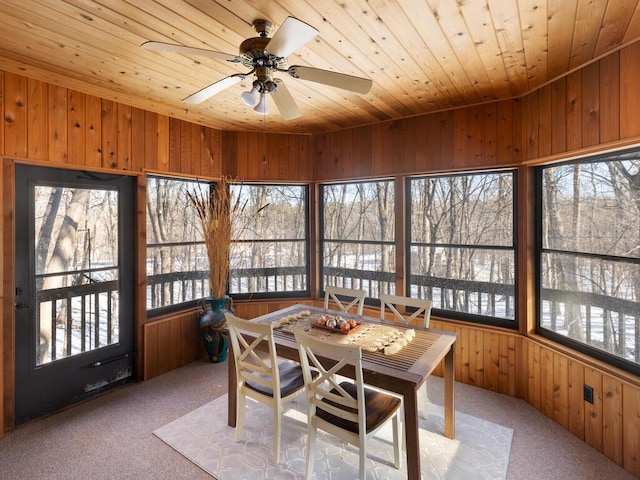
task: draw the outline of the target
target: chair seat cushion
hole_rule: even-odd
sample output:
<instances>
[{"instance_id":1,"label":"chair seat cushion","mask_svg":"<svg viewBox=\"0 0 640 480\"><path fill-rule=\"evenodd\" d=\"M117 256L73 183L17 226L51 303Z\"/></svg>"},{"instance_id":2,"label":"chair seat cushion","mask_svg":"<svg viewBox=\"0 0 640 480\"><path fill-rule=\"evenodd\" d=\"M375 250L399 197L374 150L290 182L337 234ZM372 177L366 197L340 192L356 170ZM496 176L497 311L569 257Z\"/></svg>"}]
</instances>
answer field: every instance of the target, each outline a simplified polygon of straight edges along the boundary
<instances>
[{"instance_id":1,"label":"chair seat cushion","mask_svg":"<svg viewBox=\"0 0 640 480\"><path fill-rule=\"evenodd\" d=\"M301 389L304 387L304 381L302 369L299 365L290 361L283 360L279 360L278 365L280 380L281 397L284 397ZM273 396L273 390L270 388L247 380L246 386L251 389L268 396ZM271 381L271 377L263 377L267 378Z\"/></svg>"},{"instance_id":2,"label":"chair seat cushion","mask_svg":"<svg viewBox=\"0 0 640 480\"><path fill-rule=\"evenodd\" d=\"M374 390L364 388L365 397L366 423L367 432L373 431L389 419L397 410L401 404L401 400L397 397ZM350 432L358 433L358 424L341 418L331 414L318 407L316 411L317 416L328 422ZM357 388L355 384L350 382L343 382L339 385L353 397L357 399ZM349 411L355 414L356 409L348 409L324 398L322 401ZM332 392L337 393L334 388Z\"/></svg>"}]
</instances>

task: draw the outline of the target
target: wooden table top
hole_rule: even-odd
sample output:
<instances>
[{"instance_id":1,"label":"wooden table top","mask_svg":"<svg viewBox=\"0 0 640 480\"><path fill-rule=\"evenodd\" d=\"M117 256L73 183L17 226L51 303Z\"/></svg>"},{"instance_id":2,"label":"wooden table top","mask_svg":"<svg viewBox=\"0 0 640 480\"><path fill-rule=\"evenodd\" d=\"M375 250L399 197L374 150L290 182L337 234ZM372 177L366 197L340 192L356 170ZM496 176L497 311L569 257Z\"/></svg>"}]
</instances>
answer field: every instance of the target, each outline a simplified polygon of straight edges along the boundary
<instances>
[{"instance_id":1,"label":"wooden table top","mask_svg":"<svg viewBox=\"0 0 640 480\"><path fill-rule=\"evenodd\" d=\"M418 386L431 373L446 352L456 340L458 334L437 330L424 328L393 322L381 321L380 319L304 305L295 305L258 317L254 321L263 322L279 322L282 317L303 312L307 310L313 313L321 313L335 315L339 314L347 319L354 319L360 322L367 322L377 324L382 323L402 329L414 329L416 334L414 338L397 353L390 355L385 355L383 351L370 352L363 349L363 367L381 373L399 376L404 380L415 382ZM279 344L290 344L295 347L295 340L292 332L281 328L274 328L274 336ZM343 335L338 332L330 335Z\"/></svg>"}]
</instances>

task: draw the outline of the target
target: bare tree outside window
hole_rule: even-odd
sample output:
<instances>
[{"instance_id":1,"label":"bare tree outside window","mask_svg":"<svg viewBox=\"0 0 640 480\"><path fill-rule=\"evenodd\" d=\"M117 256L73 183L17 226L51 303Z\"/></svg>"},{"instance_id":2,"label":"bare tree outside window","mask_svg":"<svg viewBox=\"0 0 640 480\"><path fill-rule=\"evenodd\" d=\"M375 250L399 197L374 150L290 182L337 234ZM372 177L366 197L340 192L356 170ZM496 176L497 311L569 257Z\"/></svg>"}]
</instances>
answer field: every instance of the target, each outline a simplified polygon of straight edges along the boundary
<instances>
[{"instance_id":1,"label":"bare tree outside window","mask_svg":"<svg viewBox=\"0 0 640 480\"><path fill-rule=\"evenodd\" d=\"M476 315L511 321L515 320L515 261L513 172L477 173L413 178L408 180L408 194L410 198L410 241L409 256L411 297L432 299L433 308L468 315Z\"/></svg>"},{"instance_id":2,"label":"bare tree outside window","mask_svg":"<svg viewBox=\"0 0 640 480\"><path fill-rule=\"evenodd\" d=\"M541 308L540 327L582 344L636 365L640 365L640 304L637 299L640 289L640 156L636 153L624 153L596 161L583 161L541 168L542 202L541 229Z\"/></svg>"},{"instance_id":3,"label":"bare tree outside window","mask_svg":"<svg viewBox=\"0 0 640 480\"><path fill-rule=\"evenodd\" d=\"M198 218L187 196L189 189L198 188L198 182L179 179L149 176L147 182L147 310L154 310L197 301L209 295L208 274L208 262L205 245L198 223Z\"/></svg>"},{"instance_id":4,"label":"bare tree outside window","mask_svg":"<svg viewBox=\"0 0 640 480\"><path fill-rule=\"evenodd\" d=\"M392 180L380 180L378 181L329 184L322 186L322 214L323 228L321 241L323 256L322 276L323 284L365 290L369 297L377 297L382 293L395 293L395 206L394 184Z\"/></svg>"},{"instance_id":5,"label":"bare tree outside window","mask_svg":"<svg viewBox=\"0 0 640 480\"><path fill-rule=\"evenodd\" d=\"M237 199L240 207L231 219L233 227L230 264L229 293L238 298L245 296L261 296L281 293L308 293L308 253L307 188L301 185L237 184L230 187L232 196Z\"/></svg>"},{"instance_id":6,"label":"bare tree outside window","mask_svg":"<svg viewBox=\"0 0 640 480\"><path fill-rule=\"evenodd\" d=\"M37 307L37 364L43 364L117 342L119 333L117 289L118 249L118 232L117 191L105 189L70 188L42 185L36 185L34 189L35 243Z\"/></svg>"}]
</instances>

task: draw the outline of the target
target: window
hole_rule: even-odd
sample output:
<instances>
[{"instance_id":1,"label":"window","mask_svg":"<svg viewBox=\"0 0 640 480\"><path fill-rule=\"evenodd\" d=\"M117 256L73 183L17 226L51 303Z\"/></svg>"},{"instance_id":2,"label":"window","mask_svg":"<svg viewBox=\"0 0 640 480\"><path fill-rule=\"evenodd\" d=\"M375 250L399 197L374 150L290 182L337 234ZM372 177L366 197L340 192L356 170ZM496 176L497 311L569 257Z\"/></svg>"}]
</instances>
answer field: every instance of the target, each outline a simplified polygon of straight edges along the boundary
<instances>
[{"instance_id":1,"label":"window","mask_svg":"<svg viewBox=\"0 0 640 480\"><path fill-rule=\"evenodd\" d=\"M486 323L515 327L516 300L515 293L516 285L514 197L515 172L509 171L490 173L475 173L411 178L407 180L408 212L408 289L411 297L432 299L433 307L440 315Z\"/></svg>"},{"instance_id":2,"label":"window","mask_svg":"<svg viewBox=\"0 0 640 480\"><path fill-rule=\"evenodd\" d=\"M640 373L640 213L640 150L540 168L538 173L540 206L539 226L539 331L543 334L633 372Z\"/></svg>"},{"instance_id":3,"label":"window","mask_svg":"<svg viewBox=\"0 0 640 480\"><path fill-rule=\"evenodd\" d=\"M208 275L208 261L205 246L200 229L197 216L192 208L186 193L192 189L209 188L207 184L199 184L195 181L149 176L147 182L147 309L156 313L164 313L169 309L193 304L209 294Z\"/></svg>"},{"instance_id":4,"label":"window","mask_svg":"<svg viewBox=\"0 0 640 480\"><path fill-rule=\"evenodd\" d=\"M301 185L287 185L239 184L230 186L234 204L238 198L239 209L234 213L230 265L230 279L229 292L236 298L261 298L285 294L289 296L300 296L309 295L308 214L308 187Z\"/></svg>"},{"instance_id":5,"label":"window","mask_svg":"<svg viewBox=\"0 0 640 480\"><path fill-rule=\"evenodd\" d=\"M367 290L367 296L376 298L382 293L395 293L395 240L394 185L392 179L366 182L328 184L321 187L322 209L321 216L322 220L321 245L323 258L322 269L322 284L350 288Z\"/></svg>"}]
</instances>

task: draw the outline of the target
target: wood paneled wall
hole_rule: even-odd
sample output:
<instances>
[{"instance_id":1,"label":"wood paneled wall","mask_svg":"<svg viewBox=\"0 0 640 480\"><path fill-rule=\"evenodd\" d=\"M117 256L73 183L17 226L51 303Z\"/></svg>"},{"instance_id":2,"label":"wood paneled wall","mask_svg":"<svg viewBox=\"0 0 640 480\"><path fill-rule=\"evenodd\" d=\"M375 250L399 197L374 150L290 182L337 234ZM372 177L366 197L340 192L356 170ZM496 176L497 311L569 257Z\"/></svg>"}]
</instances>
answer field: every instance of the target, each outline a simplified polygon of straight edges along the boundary
<instances>
[{"instance_id":1,"label":"wood paneled wall","mask_svg":"<svg viewBox=\"0 0 640 480\"><path fill-rule=\"evenodd\" d=\"M312 155L313 137L309 135L268 134L252 132L224 132L222 144L225 174L245 181L256 181L309 182L313 180Z\"/></svg>"},{"instance_id":2,"label":"wood paneled wall","mask_svg":"<svg viewBox=\"0 0 640 480\"><path fill-rule=\"evenodd\" d=\"M636 378L627 374L613 372L608 366L600 365L588 358L558 347L540 339L528 338L524 341L523 357L526 361L528 386L526 399L530 404L600 452L635 475L640 476L640 389ZM594 403L585 402L582 389L585 384L594 388Z\"/></svg>"},{"instance_id":3,"label":"wood paneled wall","mask_svg":"<svg viewBox=\"0 0 640 480\"><path fill-rule=\"evenodd\" d=\"M319 135L316 139L316 169L313 177L318 181L381 177L392 175L455 171L488 166L511 166L519 164L523 158L523 144L522 131L519 127L522 117L522 100L508 100L485 105L454 110Z\"/></svg>"},{"instance_id":4,"label":"wood paneled wall","mask_svg":"<svg viewBox=\"0 0 640 480\"><path fill-rule=\"evenodd\" d=\"M312 136L256 133L223 132L95 97L0 70L0 110L3 120L0 130L0 155L34 163L41 162L46 165L84 167L139 173L146 171L157 173L172 173L207 178L226 174L246 181L311 181L313 172L311 158Z\"/></svg>"},{"instance_id":5,"label":"wood paneled wall","mask_svg":"<svg viewBox=\"0 0 640 480\"><path fill-rule=\"evenodd\" d=\"M316 139L314 179L318 181L337 180L452 171L486 167L490 168L538 163L587 154L640 142L640 109L637 104L640 93L640 43L635 43L547 85L521 98L443 112L318 135Z\"/></svg>"},{"instance_id":6,"label":"wood paneled wall","mask_svg":"<svg viewBox=\"0 0 640 480\"><path fill-rule=\"evenodd\" d=\"M628 108L634 104L638 90L633 88L627 78L631 74L637 79L637 66L640 59L640 49L636 44L609 56L548 85L524 97L526 149L525 160L537 161L542 158L590 148L627 138L637 137L640 133L640 120L637 116L637 107L631 113Z\"/></svg>"},{"instance_id":7,"label":"wood paneled wall","mask_svg":"<svg viewBox=\"0 0 640 480\"><path fill-rule=\"evenodd\" d=\"M313 136L230 132L221 132L12 74L0 72L0 155L22 162L123 172L140 176L138 199L144 198L144 172L184 174L199 177L214 177L222 173L246 181L328 181L511 166L520 168L530 182L532 165L640 143L640 74L640 43L633 44L523 97ZM520 333L432 319L432 327L458 332L456 377L459 381L520 397L631 472L640 476L640 379L605 368L588 358L536 338L527 328ZM153 377L202 355L190 342L197 333L197 312L192 311L147 322L144 308L139 306L137 319L144 378ZM7 211L7 198L3 198L3 288L0 369L3 373L0 395L6 431L12 404L13 320L11 268L11 211ZM236 314L249 318L292 304L291 301L236 303ZM525 269L527 287L519 290L528 317L534 304L534 269ZM525 196L519 207L522 221L532 222L531 197ZM589 405L582 400L582 383L594 386L596 401ZM519 262L532 266L532 244L519 249ZM145 268L138 264L138 276L142 276Z\"/></svg>"},{"instance_id":8,"label":"wood paneled wall","mask_svg":"<svg viewBox=\"0 0 640 480\"><path fill-rule=\"evenodd\" d=\"M185 365L202 358L205 354L200 335L199 319L200 315L200 310L193 310L188 312L182 312L157 319L144 325L143 339L144 343L141 353L144 357L143 366L144 370L142 377L147 380Z\"/></svg>"},{"instance_id":9,"label":"wood paneled wall","mask_svg":"<svg viewBox=\"0 0 640 480\"><path fill-rule=\"evenodd\" d=\"M188 312L168 318L147 320L145 303L145 192L147 172L185 175L200 178L213 178L226 174L243 180L308 181L312 180L311 135L238 134L222 132L10 73L0 71L0 156L7 158L11 168L14 161L61 168L80 168L95 171L131 174L138 177L137 207L136 326L136 340L138 353L137 376L142 379L158 374L197 358L205 351L189 350L181 340L193 336L194 313ZM4 429L0 429L0 436L13 429L14 358L13 279L13 243L12 198L2 198L4 218L0 237L3 247L2 266L0 274L4 287L1 294L0 363L0 409L3 413ZM0 183L13 186L12 167L7 175L1 171ZM179 346L174 353L165 351L162 345ZM4 190L6 196L11 196L12 188Z\"/></svg>"},{"instance_id":10,"label":"wood paneled wall","mask_svg":"<svg viewBox=\"0 0 640 480\"><path fill-rule=\"evenodd\" d=\"M219 147L219 132L215 132L121 104L87 95L14 74L1 72L4 88L2 99L3 119L0 151L3 156L60 167L66 165L139 173L146 169L161 172L176 172L197 175L221 170L221 154L213 155ZM171 121L171 140L169 127Z\"/></svg>"},{"instance_id":11,"label":"wood paneled wall","mask_svg":"<svg viewBox=\"0 0 640 480\"><path fill-rule=\"evenodd\" d=\"M465 383L501 393L522 398L542 413L633 474L640 475L640 389L637 379L592 361L587 357L534 336L528 337L499 329L482 328L439 319L432 319L430 327L457 333L456 349L456 380ZM594 388L594 403L585 402L582 389L585 384ZM442 366L434 374L442 376Z\"/></svg>"},{"instance_id":12,"label":"wood paneled wall","mask_svg":"<svg viewBox=\"0 0 640 480\"><path fill-rule=\"evenodd\" d=\"M458 337L455 345L456 353L456 380L468 384L512 396L518 396L519 390L518 368L522 368L522 361L518 356L522 350L523 337L513 332L497 329L489 329L436 319L432 319L430 324L431 328L457 333ZM436 373L441 377L442 373L441 367Z\"/></svg>"},{"instance_id":13,"label":"wood paneled wall","mask_svg":"<svg viewBox=\"0 0 640 480\"><path fill-rule=\"evenodd\" d=\"M432 327L458 332L456 378L460 381L522 398L633 474L640 476L640 378L604 367L590 358L537 338L532 332L535 297L535 277L532 186L534 165L640 144L640 44L636 43L580 69L521 98L319 135L316 139L316 180L323 181L405 175L484 168L519 167L521 194L519 198L520 246L518 254L521 272L519 293L523 326L520 333L470 326L439 319L432 320ZM583 399L584 383L594 387L595 401L592 405Z\"/></svg>"}]
</instances>

